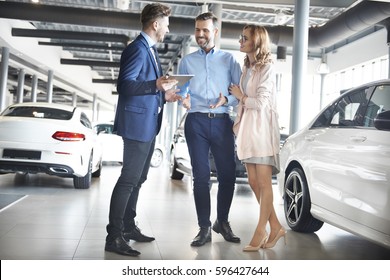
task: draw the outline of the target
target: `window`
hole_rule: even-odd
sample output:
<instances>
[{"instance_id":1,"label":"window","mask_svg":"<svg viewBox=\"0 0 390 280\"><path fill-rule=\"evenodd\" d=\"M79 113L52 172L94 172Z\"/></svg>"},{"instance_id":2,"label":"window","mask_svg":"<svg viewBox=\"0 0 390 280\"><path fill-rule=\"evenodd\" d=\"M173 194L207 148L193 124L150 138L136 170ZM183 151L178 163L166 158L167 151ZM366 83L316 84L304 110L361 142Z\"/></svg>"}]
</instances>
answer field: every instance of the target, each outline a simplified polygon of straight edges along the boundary
<instances>
[{"instance_id":1,"label":"window","mask_svg":"<svg viewBox=\"0 0 390 280\"><path fill-rule=\"evenodd\" d=\"M373 123L375 118L379 113L390 110L390 85L383 85L381 86L377 86L375 89L370 101L367 106L366 110L364 114L363 126L368 127L374 127Z\"/></svg>"},{"instance_id":2,"label":"window","mask_svg":"<svg viewBox=\"0 0 390 280\"><path fill-rule=\"evenodd\" d=\"M349 94L340 99L334 110L330 126L350 127L358 126L362 125L363 116L365 107L368 103L369 95L370 97L370 92L368 88L363 88Z\"/></svg>"},{"instance_id":3,"label":"window","mask_svg":"<svg viewBox=\"0 0 390 280\"><path fill-rule=\"evenodd\" d=\"M73 117L73 112L68 111L64 110L46 107L32 106L12 106L5 110L2 115L4 116L8 116L35 118L53 119L60 120L69 120Z\"/></svg>"},{"instance_id":4,"label":"window","mask_svg":"<svg viewBox=\"0 0 390 280\"><path fill-rule=\"evenodd\" d=\"M88 128L92 128L92 126L88 118L85 113L81 113L81 116L80 121L82 124L83 125Z\"/></svg>"}]
</instances>

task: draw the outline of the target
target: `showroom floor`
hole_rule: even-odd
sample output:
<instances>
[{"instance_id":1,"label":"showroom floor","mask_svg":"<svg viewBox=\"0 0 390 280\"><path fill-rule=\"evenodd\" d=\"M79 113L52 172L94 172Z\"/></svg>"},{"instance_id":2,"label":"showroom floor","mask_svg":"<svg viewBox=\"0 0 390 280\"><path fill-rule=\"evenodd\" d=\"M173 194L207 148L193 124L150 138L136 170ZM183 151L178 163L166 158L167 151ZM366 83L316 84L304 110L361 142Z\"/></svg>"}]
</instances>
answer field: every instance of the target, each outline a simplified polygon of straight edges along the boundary
<instances>
[{"instance_id":1,"label":"showroom floor","mask_svg":"<svg viewBox=\"0 0 390 280\"><path fill-rule=\"evenodd\" d=\"M390 260L390 251L356 236L325 224L322 229L314 234L304 234L288 231L286 245L281 241L272 249L248 253L241 251L249 241L257 221L258 209L257 204L248 185L244 181L237 184L230 217L231 226L236 234L241 237L241 244L233 244L224 241L221 235L213 233L213 241L202 247L195 248L188 245L198 230L192 194L190 178L186 177L181 181L170 180L167 166L151 168L149 178L141 190L138 208L138 225L145 234L156 237L155 241L147 244L131 242L131 246L140 251L141 255L136 259L145 260L319 260ZM0 211L0 260L73 260L134 259L104 251L109 202L112 189L120 172L120 165L104 165L100 179L94 179L91 188L87 190L77 190L73 188L72 180L42 174L25 176L20 174L0 175L0 194L26 195L21 200ZM281 221L286 226L281 203L275 181L275 205ZM215 219L215 197L217 188L214 183L211 193L213 206L212 220Z\"/></svg>"}]
</instances>

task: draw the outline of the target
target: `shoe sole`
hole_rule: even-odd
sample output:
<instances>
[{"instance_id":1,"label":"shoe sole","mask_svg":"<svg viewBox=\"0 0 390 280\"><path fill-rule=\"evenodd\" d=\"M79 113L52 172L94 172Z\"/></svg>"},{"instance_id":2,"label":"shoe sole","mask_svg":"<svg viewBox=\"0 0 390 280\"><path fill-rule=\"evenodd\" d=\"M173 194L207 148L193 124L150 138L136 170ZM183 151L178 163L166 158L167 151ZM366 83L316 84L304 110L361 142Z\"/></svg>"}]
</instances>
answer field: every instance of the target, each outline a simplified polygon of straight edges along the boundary
<instances>
[{"instance_id":1,"label":"shoe sole","mask_svg":"<svg viewBox=\"0 0 390 280\"><path fill-rule=\"evenodd\" d=\"M128 256L132 256L135 257L140 255L141 253L137 251L135 251L132 253L127 253L113 249L109 247L105 247L105 251L115 253L122 255Z\"/></svg>"},{"instance_id":2,"label":"shoe sole","mask_svg":"<svg viewBox=\"0 0 390 280\"><path fill-rule=\"evenodd\" d=\"M191 246L194 247L200 247L206 244L207 243L211 242L212 238L211 240L211 237L204 242L206 243L201 244L191 243Z\"/></svg>"}]
</instances>

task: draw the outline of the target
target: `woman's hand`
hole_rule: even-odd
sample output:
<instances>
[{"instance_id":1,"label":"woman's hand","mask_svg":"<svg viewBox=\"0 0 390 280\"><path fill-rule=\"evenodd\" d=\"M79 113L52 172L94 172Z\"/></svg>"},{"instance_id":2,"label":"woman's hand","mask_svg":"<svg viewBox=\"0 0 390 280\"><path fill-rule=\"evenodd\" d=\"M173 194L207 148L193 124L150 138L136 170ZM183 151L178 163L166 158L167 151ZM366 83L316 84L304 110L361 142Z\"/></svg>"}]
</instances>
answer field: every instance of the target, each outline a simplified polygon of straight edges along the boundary
<instances>
[{"instance_id":1,"label":"woman's hand","mask_svg":"<svg viewBox=\"0 0 390 280\"><path fill-rule=\"evenodd\" d=\"M233 95L239 100L241 101L241 99L245 96L242 92L239 86L237 85L232 84L229 88L229 92Z\"/></svg>"}]
</instances>

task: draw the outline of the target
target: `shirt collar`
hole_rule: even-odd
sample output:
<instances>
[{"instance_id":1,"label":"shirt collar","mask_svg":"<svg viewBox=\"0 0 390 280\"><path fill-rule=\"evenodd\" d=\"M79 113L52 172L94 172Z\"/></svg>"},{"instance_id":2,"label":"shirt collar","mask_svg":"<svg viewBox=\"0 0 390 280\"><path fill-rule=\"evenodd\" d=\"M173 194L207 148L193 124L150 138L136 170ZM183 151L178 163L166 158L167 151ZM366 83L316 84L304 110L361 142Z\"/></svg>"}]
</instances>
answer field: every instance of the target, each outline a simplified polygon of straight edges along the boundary
<instances>
[{"instance_id":1,"label":"shirt collar","mask_svg":"<svg viewBox=\"0 0 390 280\"><path fill-rule=\"evenodd\" d=\"M149 35L142 31L141 30L141 35L145 38L148 44L149 48L155 45L156 43Z\"/></svg>"},{"instance_id":2,"label":"shirt collar","mask_svg":"<svg viewBox=\"0 0 390 280\"><path fill-rule=\"evenodd\" d=\"M213 54L213 52L214 54L217 50L215 46L214 49L213 47L209 53ZM198 50L200 54L206 54L206 52L201 48Z\"/></svg>"}]
</instances>

